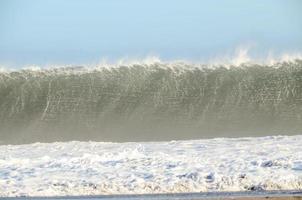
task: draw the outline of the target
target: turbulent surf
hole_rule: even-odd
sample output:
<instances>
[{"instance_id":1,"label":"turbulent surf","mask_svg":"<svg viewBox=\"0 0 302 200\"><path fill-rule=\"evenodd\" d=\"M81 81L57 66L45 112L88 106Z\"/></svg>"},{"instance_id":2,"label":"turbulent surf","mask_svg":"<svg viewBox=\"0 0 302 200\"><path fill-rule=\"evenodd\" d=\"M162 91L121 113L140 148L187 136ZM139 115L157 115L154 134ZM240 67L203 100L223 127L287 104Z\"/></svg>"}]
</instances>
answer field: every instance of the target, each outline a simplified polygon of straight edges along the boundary
<instances>
[{"instance_id":1,"label":"turbulent surf","mask_svg":"<svg viewBox=\"0 0 302 200\"><path fill-rule=\"evenodd\" d=\"M212 66L183 63L162 63L123 65L112 67L105 66L92 68L82 67L65 67L49 69L33 70L1 71L0 76L0 135L2 143L19 143L41 141L93 140L98 141L140 141L182 139L237 136L258 136L282 134L301 134L302 130L302 60L297 60L292 62L277 63L273 65L257 64L243 64L239 66Z\"/></svg>"},{"instance_id":2,"label":"turbulent surf","mask_svg":"<svg viewBox=\"0 0 302 200\"><path fill-rule=\"evenodd\" d=\"M0 197L17 196L60 196L115 194L177 193L186 192L252 191L275 190L302 190L302 136L267 136L269 137L228 139L223 138L200 140L161 142L133 143L74 142L44 143L39 143L24 145L0 145Z\"/></svg>"}]
</instances>

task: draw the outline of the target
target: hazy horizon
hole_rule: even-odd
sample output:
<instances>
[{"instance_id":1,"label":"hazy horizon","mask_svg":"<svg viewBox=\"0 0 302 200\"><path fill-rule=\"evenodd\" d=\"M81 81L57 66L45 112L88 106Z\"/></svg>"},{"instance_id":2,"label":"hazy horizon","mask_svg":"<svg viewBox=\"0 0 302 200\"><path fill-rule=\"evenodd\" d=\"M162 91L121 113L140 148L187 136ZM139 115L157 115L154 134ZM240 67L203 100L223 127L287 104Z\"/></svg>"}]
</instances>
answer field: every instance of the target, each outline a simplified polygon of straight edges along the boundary
<instances>
[{"instance_id":1,"label":"hazy horizon","mask_svg":"<svg viewBox=\"0 0 302 200\"><path fill-rule=\"evenodd\" d=\"M98 63L104 59L113 62L122 59L143 59L149 56L156 56L163 60L176 60L205 61L225 56L233 56L239 48L249 48L249 53L252 58L264 58L271 54L277 56L284 54L296 54L302 52L302 15L299 9L302 3L297 0L270 0L264 1L258 0L250 2L237 0L207 1L190 0L186 1L160 1L142 2L138 0L120 1L122 0L102 1L91 0L85 1L70 1L48 0L44 1L30 0L26 1L14 0L0 0L0 66L19 68L29 65L70 65L93 64Z\"/></svg>"}]
</instances>

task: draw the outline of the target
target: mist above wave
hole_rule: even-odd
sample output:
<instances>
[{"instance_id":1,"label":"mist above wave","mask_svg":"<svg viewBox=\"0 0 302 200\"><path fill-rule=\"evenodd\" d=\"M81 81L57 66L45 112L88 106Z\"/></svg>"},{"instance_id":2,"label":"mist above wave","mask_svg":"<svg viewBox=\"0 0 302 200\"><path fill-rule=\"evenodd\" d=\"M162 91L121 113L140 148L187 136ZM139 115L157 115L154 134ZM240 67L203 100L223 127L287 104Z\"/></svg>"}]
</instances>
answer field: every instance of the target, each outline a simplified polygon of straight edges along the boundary
<instances>
[{"instance_id":1,"label":"mist above wave","mask_svg":"<svg viewBox=\"0 0 302 200\"><path fill-rule=\"evenodd\" d=\"M58 64L36 65L27 64L21 67L21 70L35 71L45 70L60 69L69 69L67 70L78 68L80 65L82 69L90 70L94 70L106 68L117 68L122 66L126 66L130 67L136 65L144 66L146 67L150 66L159 65L163 67L183 67L185 66L191 68L210 68L223 67L228 68L232 67L249 66L255 65L272 66L278 66L283 63L294 63L302 60L302 53L298 52L290 52L286 53L276 54L270 51L264 56L251 56L250 46L240 46L234 50L231 54L218 55L205 59L194 59L192 60L184 59L164 60L157 56L148 56L141 58L123 57L117 60L113 60L105 58L100 59L98 62L87 64ZM15 68L12 66L8 67L4 65L0 66L0 73L6 73L20 70L20 68Z\"/></svg>"}]
</instances>

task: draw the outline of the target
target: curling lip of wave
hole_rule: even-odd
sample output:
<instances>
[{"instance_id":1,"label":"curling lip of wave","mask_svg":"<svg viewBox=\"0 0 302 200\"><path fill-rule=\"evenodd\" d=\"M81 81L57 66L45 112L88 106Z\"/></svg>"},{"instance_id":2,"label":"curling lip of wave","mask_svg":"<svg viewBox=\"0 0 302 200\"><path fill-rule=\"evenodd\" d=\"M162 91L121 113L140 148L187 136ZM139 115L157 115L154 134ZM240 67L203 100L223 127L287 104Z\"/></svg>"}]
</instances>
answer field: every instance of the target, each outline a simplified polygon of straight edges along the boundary
<instances>
[{"instance_id":1,"label":"curling lip of wave","mask_svg":"<svg viewBox=\"0 0 302 200\"><path fill-rule=\"evenodd\" d=\"M44 66L34 65L26 65L20 70L38 71L48 69L69 68L73 68L77 66L93 70L104 68L114 68L122 66L127 66L129 67L134 65L149 66L158 64L162 66L169 67L177 67L185 65L189 66L193 66L195 68L206 68L208 67L213 68L222 66L227 68L232 67L255 65L274 66L283 63L293 63L298 60L302 60L302 53L284 53L278 56L274 56L272 53L268 53L268 55L264 58L252 58L248 53L248 49L243 48L236 51L234 56L218 56L213 58L206 61L192 61L184 59L168 60L163 60L156 56L148 56L144 58L140 59L122 58L114 62L109 61L105 59L101 59L98 63L94 64L74 65L64 64L66 65L60 65L52 64ZM8 68L0 65L0 73L16 71L21 69Z\"/></svg>"}]
</instances>

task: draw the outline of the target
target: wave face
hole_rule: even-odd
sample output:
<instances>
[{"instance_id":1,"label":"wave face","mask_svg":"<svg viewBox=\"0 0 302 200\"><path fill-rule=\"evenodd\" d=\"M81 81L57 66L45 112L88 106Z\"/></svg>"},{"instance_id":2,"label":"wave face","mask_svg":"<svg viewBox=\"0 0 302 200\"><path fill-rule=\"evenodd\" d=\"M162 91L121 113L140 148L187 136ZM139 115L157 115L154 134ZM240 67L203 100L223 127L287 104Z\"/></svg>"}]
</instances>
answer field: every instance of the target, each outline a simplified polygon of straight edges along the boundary
<instances>
[{"instance_id":1,"label":"wave face","mask_svg":"<svg viewBox=\"0 0 302 200\"><path fill-rule=\"evenodd\" d=\"M127 141L187 139L227 136L252 136L278 134L301 134L302 130L302 60L297 60L293 62L276 64L272 66L258 65L242 65L238 67L231 67L220 66L212 67L192 65L184 63L159 63L101 68L68 67L64 68L36 70L23 70L0 73L0 135L2 142L15 143L41 141L91 140L112 141Z\"/></svg>"},{"instance_id":2,"label":"wave face","mask_svg":"<svg viewBox=\"0 0 302 200\"><path fill-rule=\"evenodd\" d=\"M0 145L0 197L17 196L66 196L112 194L129 194L199 192L280 190L302 190L302 135L299 136L273 136L254 138L247 138L227 139L223 138L202 140L137 143L70 142L50 143L38 143L26 145Z\"/></svg>"}]
</instances>

